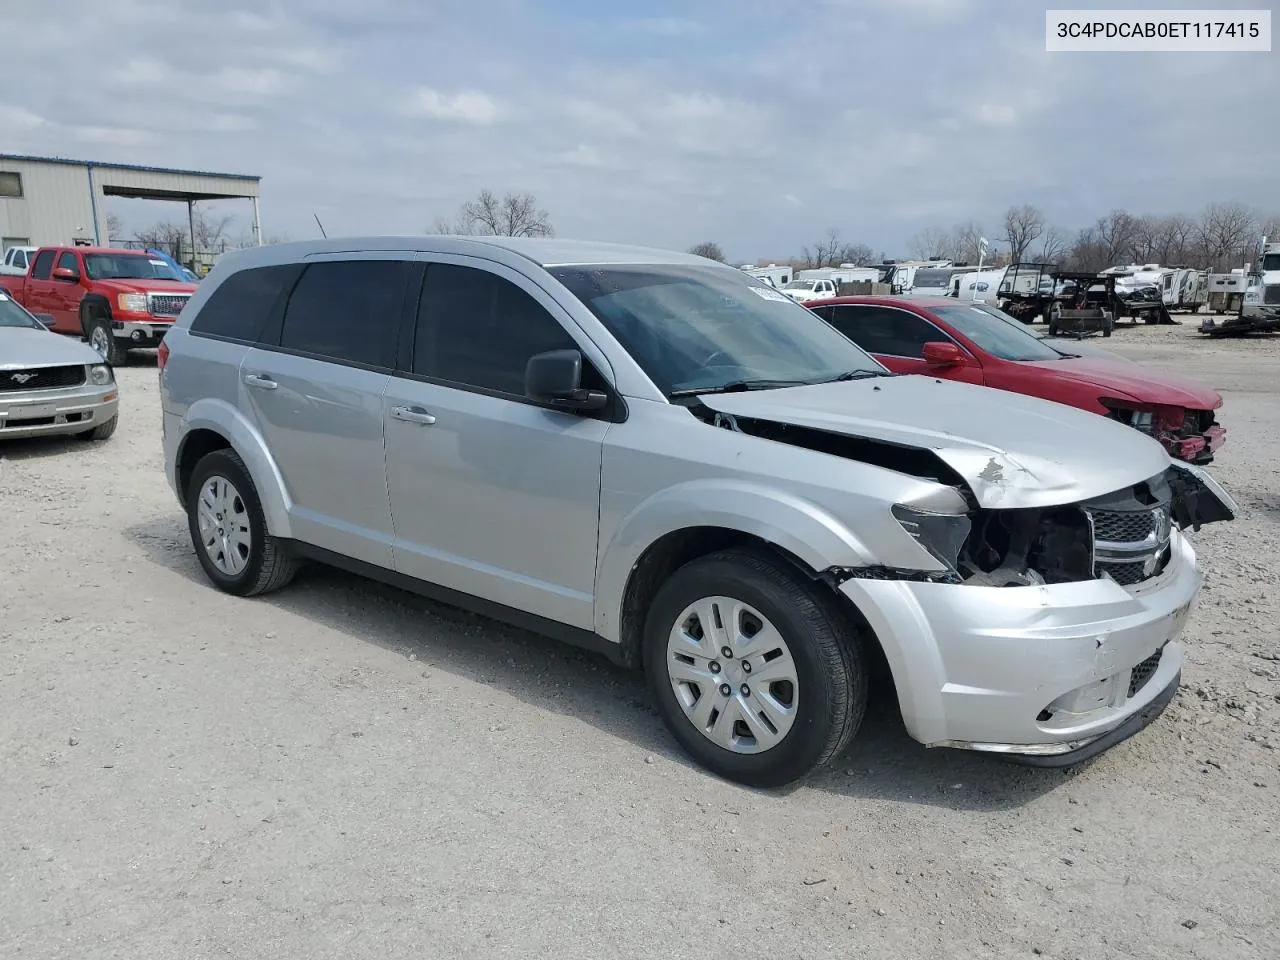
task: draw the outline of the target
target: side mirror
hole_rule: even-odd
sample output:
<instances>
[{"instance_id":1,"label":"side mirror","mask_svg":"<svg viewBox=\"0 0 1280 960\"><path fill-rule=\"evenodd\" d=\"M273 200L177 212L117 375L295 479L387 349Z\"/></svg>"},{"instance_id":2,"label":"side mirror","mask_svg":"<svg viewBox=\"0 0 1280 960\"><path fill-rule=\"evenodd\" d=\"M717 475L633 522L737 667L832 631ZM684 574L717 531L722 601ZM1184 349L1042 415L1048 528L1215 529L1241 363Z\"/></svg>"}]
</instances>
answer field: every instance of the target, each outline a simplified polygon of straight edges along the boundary
<instances>
[{"instance_id":1,"label":"side mirror","mask_svg":"<svg viewBox=\"0 0 1280 960\"><path fill-rule=\"evenodd\" d=\"M932 367L944 367L957 365L963 363L964 356L956 344L949 342L928 342L923 345L923 358L925 363Z\"/></svg>"},{"instance_id":2,"label":"side mirror","mask_svg":"<svg viewBox=\"0 0 1280 960\"><path fill-rule=\"evenodd\" d=\"M52 272L52 278L59 281L74 282L79 281L79 276L76 272L69 268L63 267L57 267Z\"/></svg>"},{"instance_id":3,"label":"side mirror","mask_svg":"<svg viewBox=\"0 0 1280 960\"><path fill-rule=\"evenodd\" d=\"M583 357L576 348L544 352L533 356L527 361L525 379L525 393L530 399L576 411L593 411L603 409L609 400L603 392L583 389L581 385Z\"/></svg>"}]
</instances>

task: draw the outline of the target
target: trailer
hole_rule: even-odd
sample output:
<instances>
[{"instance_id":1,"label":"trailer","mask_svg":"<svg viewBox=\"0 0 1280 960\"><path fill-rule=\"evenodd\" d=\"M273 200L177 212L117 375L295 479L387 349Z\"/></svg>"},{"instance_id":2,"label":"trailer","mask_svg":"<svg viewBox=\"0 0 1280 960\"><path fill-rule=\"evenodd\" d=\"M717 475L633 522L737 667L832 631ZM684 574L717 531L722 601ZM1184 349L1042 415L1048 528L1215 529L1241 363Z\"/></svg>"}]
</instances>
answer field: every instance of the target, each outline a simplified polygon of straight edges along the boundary
<instances>
[{"instance_id":1,"label":"trailer","mask_svg":"<svg viewBox=\"0 0 1280 960\"><path fill-rule=\"evenodd\" d=\"M1228 273L1210 273L1207 279L1207 310L1220 316L1226 313L1238 313L1243 303L1243 299L1248 285L1248 278L1244 270L1237 268Z\"/></svg>"},{"instance_id":2,"label":"trailer","mask_svg":"<svg viewBox=\"0 0 1280 960\"><path fill-rule=\"evenodd\" d=\"M1164 272L1160 279L1162 300L1168 310L1176 310L1197 313L1207 300L1207 272L1186 267L1174 267Z\"/></svg>"}]
</instances>

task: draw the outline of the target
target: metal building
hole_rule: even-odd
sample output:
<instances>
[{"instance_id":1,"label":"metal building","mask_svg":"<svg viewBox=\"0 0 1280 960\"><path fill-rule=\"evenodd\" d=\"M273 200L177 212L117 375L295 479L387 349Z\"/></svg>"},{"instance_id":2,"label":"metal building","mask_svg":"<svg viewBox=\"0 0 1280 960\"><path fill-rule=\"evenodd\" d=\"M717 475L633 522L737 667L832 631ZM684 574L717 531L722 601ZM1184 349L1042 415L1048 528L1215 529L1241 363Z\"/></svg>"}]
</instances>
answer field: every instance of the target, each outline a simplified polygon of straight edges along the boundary
<instances>
[{"instance_id":1,"label":"metal building","mask_svg":"<svg viewBox=\"0 0 1280 960\"><path fill-rule=\"evenodd\" d=\"M181 201L187 203L188 223L193 222L193 204L200 200L251 199L253 236L261 244L262 238L258 205L260 177L67 159L0 154L0 244L4 250L17 245L55 245L90 244L100 247L108 242L105 205L105 196Z\"/></svg>"}]
</instances>

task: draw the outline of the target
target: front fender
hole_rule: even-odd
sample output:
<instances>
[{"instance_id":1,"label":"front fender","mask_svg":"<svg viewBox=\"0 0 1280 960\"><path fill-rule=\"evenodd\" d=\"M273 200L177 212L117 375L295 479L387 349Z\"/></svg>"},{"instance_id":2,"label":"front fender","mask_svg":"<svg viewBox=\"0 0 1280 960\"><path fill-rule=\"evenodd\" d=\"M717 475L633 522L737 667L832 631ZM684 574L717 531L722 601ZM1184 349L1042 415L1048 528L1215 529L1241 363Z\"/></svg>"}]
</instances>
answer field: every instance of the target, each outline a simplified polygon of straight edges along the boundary
<instances>
[{"instance_id":1,"label":"front fender","mask_svg":"<svg viewBox=\"0 0 1280 960\"><path fill-rule=\"evenodd\" d=\"M864 566L876 562L864 543L846 526L825 510L799 497L756 484L729 480L698 480L668 488L641 502L620 522L611 540L603 547L597 573L595 615L596 633L609 640L620 643L622 607L630 574L646 550L663 536L680 530L701 527L719 527L751 535L782 548L818 572L833 566Z\"/></svg>"},{"instance_id":2,"label":"front fender","mask_svg":"<svg viewBox=\"0 0 1280 960\"><path fill-rule=\"evenodd\" d=\"M210 430L226 438L245 464L259 496L269 533L275 537L288 538L292 537L289 513L292 502L279 469L268 449L264 439L255 426L231 404L219 399L203 398L191 404L182 422L184 440L193 431L201 429ZM182 448L180 444L177 462L181 462Z\"/></svg>"}]
</instances>

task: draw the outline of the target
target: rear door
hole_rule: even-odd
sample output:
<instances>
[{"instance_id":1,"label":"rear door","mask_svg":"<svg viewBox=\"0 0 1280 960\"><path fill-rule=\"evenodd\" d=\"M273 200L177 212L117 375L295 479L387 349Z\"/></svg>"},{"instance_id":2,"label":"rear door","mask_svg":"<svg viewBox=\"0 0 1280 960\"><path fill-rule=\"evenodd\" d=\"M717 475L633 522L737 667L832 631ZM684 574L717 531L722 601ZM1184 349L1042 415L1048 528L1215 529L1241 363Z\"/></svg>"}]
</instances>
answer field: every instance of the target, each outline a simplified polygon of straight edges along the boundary
<instances>
[{"instance_id":1,"label":"rear door","mask_svg":"<svg viewBox=\"0 0 1280 960\"><path fill-rule=\"evenodd\" d=\"M603 358L554 300L527 277L502 265L474 258L441 256L428 265L414 334L401 373L392 378L385 397L388 482L395 527L395 568L405 574L564 624L593 630L602 448L610 423L606 416L578 415L536 404L524 395L525 368L529 357L548 350L578 348L584 353L584 386L605 389L598 365Z\"/></svg>"},{"instance_id":2,"label":"rear door","mask_svg":"<svg viewBox=\"0 0 1280 960\"><path fill-rule=\"evenodd\" d=\"M922 374L963 382L983 384L982 368L976 359L944 331L918 314L897 307L869 304L843 304L834 306L828 322L895 373ZM965 358L962 363L944 367L932 367L924 361L924 345L931 342L954 343Z\"/></svg>"},{"instance_id":3,"label":"rear door","mask_svg":"<svg viewBox=\"0 0 1280 960\"><path fill-rule=\"evenodd\" d=\"M290 500L291 522L295 538L350 558L390 568L392 531L384 455L383 395L394 363L397 339L413 277L421 275L420 265L373 254L318 257L307 263L282 312L270 322L261 343L247 350L239 369L245 401L275 460Z\"/></svg>"}]
</instances>

